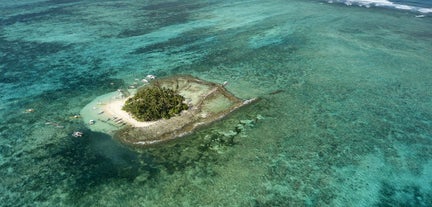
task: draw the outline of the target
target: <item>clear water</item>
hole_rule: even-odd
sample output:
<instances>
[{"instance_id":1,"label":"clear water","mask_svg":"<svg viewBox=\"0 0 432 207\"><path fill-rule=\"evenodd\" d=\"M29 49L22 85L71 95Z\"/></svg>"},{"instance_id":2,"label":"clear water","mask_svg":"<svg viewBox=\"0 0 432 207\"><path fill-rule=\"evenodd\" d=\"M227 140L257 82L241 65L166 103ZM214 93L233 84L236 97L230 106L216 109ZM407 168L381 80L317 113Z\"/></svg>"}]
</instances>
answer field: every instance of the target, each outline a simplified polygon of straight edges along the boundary
<instances>
[{"instance_id":1,"label":"clear water","mask_svg":"<svg viewBox=\"0 0 432 207\"><path fill-rule=\"evenodd\" d=\"M277 0L271 1L163 1L99 1L35 0L17 1L3 0L0 9L0 202L2 206L432 206L432 23L431 14L417 10L431 8L428 4L396 2L417 7L411 10L372 5L368 8L359 4L328 3L324 1ZM228 89L241 98L261 97L261 101L235 113L223 120L180 140L137 152L121 145L108 135L90 131L81 120L72 117L96 97L130 85L148 74L162 76L189 74L214 82L229 82ZM74 130L84 131L84 138L78 139L71 136ZM34 113L25 113L30 108L34 109Z\"/></svg>"}]
</instances>

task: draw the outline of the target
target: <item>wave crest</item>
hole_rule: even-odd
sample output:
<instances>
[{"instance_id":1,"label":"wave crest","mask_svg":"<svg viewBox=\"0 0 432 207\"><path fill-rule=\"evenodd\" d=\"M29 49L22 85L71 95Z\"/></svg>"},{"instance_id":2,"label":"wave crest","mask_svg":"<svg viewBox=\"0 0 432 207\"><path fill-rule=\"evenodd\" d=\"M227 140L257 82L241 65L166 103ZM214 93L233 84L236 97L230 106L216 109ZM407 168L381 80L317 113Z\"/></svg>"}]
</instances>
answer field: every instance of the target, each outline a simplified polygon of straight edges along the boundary
<instances>
[{"instance_id":1,"label":"wave crest","mask_svg":"<svg viewBox=\"0 0 432 207\"><path fill-rule=\"evenodd\" d=\"M385 7L397 9L410 11L417 12L424 14L432 13L432 8L428 8L413 6L402 4L395 3L387 0L328 0L328 3L332 3L336 2L343 3L349 6L354 5L362 6L368 8L372 6L381 7Z\"/></svg>"}]
</instances>

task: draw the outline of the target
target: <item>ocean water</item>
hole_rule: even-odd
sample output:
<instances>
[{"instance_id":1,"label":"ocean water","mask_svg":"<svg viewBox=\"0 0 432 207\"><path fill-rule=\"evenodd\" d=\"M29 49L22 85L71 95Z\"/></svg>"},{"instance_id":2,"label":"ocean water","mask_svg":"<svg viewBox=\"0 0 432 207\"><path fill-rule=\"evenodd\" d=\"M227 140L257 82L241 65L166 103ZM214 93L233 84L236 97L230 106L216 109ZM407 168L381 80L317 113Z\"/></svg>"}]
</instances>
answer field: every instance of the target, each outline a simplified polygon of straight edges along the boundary
<instances>
[{"instance_id":1,"label":"ocean water","mask_svg":"<svg viewBox=\"0 0 432 207\"><path fill-rule=\"evenodd\" d=\"M0 206L304 206L432 206L432 31L432 1L345 0L321 1L307 0L135 1L1 0L0 9ZM181 139L158 146L137 150L124 147L107 134L92 132L80 119L72 118L87 104L100 95L133 85L148 74L160 76L187 74L218 83L229 82L228 89L241 98L259 97L260 101L236 112L222 120ZM84 131L84 138L75 138L70 135L77 130Z\"/></svg>"}]
</instances>

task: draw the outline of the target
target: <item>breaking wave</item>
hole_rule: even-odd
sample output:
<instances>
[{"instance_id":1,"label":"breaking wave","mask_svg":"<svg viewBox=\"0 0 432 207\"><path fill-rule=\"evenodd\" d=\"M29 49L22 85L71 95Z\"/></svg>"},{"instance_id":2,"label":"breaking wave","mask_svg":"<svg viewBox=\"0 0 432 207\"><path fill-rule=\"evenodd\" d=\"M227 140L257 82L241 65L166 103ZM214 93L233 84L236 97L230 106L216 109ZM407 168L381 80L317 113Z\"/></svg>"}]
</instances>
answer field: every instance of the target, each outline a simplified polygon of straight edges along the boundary
<instances>
[{"instance_id":1,"label":"breaking wave","mask_svg":"<svg viewBox=\"0 0 432 207\"><path fill-rule=\"evenodd\" d=\"M429 8L417 6L408 5L404 4L396 3L386 0L329 0L326 2L331 3L343 3L349 6L354 5L365 7L367 8L375 6L378 7L383 7L392 8L400 10L404 10L416 12L424 14L427 14L432 13L432 8Z\"/></svg>"}]
</instances>

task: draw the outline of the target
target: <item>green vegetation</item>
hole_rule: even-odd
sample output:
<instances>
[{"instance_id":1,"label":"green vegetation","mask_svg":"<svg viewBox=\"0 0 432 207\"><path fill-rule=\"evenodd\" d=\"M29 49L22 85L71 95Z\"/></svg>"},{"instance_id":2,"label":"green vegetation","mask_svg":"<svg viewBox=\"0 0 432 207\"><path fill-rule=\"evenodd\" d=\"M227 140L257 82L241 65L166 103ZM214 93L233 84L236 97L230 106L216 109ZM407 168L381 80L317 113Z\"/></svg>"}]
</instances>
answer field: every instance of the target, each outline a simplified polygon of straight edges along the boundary
<instances>
[{"instance_id":1,"label":"green vegetation","mask_svg":"<svg viewBox=\"0 0 432 207\"><path fill-rule=\"evenodd\" d=\"M140 121L152 121L157 120L163 118L168 119L178 114L183 110L189 109L188 108L187 104L183 103L184 97L176 93L174 90L170 89L155 86L151 87L146 87L139 90L133 97L128 99L122 109L130 113L136 119Z\"/></svg>"}]
</instances>

